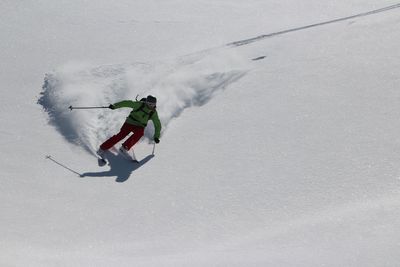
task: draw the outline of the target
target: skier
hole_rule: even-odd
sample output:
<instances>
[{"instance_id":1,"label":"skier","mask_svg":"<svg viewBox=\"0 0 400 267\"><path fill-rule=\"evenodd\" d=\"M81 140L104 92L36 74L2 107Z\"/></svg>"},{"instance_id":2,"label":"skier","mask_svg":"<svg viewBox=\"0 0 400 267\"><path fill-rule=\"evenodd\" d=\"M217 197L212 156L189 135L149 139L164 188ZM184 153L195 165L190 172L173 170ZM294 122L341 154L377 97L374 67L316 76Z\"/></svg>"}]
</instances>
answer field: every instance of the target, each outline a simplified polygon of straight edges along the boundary
<instances>
[{"instance_id":1,"label":"skier","mask_svg":"<svg viewBox=\"0 0 400 267\"><path fill-rule=\"evenodd\" d=\"M150 94L147 98L143 98L139 101L126 100L108 105L111 110L125 107L132 108L132 110L118 133L107 140L101 145L97 153L104 160L104 153L132 132L133 133L122 145L119 150L121 154L128 158L132 158L128 152L139 140L144 134L144 130L149 120L152 120L155 130L153 139L155 143L159 143L161 125L156 108L156 103L157 99Z\"/></svg>"}]
</instances>

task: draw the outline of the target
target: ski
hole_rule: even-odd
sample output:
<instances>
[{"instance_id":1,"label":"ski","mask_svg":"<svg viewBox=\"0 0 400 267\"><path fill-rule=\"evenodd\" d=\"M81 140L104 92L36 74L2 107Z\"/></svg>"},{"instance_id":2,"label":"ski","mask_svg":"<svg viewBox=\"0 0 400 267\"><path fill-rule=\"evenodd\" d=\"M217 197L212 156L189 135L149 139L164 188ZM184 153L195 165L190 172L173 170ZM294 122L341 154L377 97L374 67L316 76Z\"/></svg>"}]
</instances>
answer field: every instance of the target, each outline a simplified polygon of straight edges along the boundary
<instances>
[{"instance_id":1,"label":"ski","mask_svg":"<svg viewBox=\"0 0 400 267\"><path fill-rule=\"evenodd\" d=\"M105 154L107 152L103 151L102 151L99 149L96 153L98 161L98 165L101 166L103 166L107 164L107 159L106 161Z\"/></svg>"},{"instance_id":2,"label":"ski","mask_svg":"<svg viewBox=\"0 0 400 267\"><path fill-rule=\"evenodd\" d=\"M98 157L98 165L101 167L106 165L107 163L107 161L105 159Z\"/></svg>"},{"instance_id":3,"label":"ski","mask_svg":"<svg viewBox=\"0 0 400 267\"><path fill-rule=\"evenodd\" d=\"M132 155L133 156L129 155L128 151L121 147L118 151L119 154L125 159L129 161L134 163L138 163L139 162L136 158L135 154L134 153L132 149Z\"/></svg>"}]
</instances>

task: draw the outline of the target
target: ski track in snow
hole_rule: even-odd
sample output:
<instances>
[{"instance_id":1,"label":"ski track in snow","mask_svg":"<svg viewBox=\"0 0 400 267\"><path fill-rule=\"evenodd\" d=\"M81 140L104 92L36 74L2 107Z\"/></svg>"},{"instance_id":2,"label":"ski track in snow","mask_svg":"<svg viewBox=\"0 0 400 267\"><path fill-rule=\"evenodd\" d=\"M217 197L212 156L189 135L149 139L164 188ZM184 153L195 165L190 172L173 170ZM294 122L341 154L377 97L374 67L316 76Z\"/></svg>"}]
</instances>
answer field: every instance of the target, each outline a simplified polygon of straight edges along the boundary
<instances>
[{"instance_id":1,"label":"ski track in snow","mask_svg":"<svg viewBox=\"0 0 400 267\"><path fill-rule=\"evenodd\" d=\"M362 17L368 16L400 8L400 3L393 5L378 9L377 9L362 13L332 20L322 22L299 27L271 33L262 35L247 39L233 42L226 44L226 46L236 47L246 45L263 40L263 39L280 35L298 31L305 30L311 28L322 26L330 24L344 21L357 18Z\"/></svg>"},{"instance_id":2,"label":"ski track in snow","mask_svg":"<svg viewBox=\"0 0 400 267\"><path fill-rule=\"evenodd\" d=\"M80 63L70 63L50 73L46 73L42 92L38 102L48 114L50 123L70 142L83 147L86 151L93 153L102 142L117 132L132 109L120 109L113 111L106 109L82 110L69 111L68 106L105 106L126 99L135 99L138 94L140 98L152 94L158 98L157 110L163 127L164 132L171 120L178 117L187 108L195 106L202 106L212 99L215 95L243 77L249 69L248 60L240 57L233 52L226 49L220 49L205 53L200 53L195 56L186 56L170 62L140 63L111 65L94 67ZM151 140L153 132L151 121L145 131L145 137Z\"/></svg>"}]
</instances>

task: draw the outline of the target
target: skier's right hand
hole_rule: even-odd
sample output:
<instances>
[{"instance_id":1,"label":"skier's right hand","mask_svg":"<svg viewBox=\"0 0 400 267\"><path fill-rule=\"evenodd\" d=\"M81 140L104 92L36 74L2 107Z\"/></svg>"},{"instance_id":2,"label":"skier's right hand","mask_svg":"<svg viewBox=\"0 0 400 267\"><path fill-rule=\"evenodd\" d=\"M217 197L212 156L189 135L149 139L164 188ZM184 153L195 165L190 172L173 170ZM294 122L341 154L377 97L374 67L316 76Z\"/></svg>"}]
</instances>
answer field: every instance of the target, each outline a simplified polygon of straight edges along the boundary
<instances>
[{"instance_id":1,"label":"skier's right hand","mask_svg":"<svg viewBox=\"0 0 400 267\"><path fill-rule=\"evenodd\" d=\"M116 107L112 104L110 104L108 108L112 110L116 109L114 108Z\"/></svg>"}]
</instances>

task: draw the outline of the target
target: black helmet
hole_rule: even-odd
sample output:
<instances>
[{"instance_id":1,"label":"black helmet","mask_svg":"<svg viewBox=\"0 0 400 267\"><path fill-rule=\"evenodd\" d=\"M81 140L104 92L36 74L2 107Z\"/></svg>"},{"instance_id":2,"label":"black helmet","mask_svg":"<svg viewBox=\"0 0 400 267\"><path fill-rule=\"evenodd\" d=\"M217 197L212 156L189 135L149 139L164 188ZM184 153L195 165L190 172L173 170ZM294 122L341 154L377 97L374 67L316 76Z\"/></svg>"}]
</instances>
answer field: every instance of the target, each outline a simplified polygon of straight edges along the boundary
<instances>
[{"instance_id":1,"label":"black helmet","mask_svg":"<svg viewBox=\"0 0 400 267\"><path fill-rule=\"evenodd\" d=\"M156 97L152 96L153 95L148 95L146 99L146 102L150 103L154 103L154 105L157 101Z\"/></svg>"}]
</instances>

